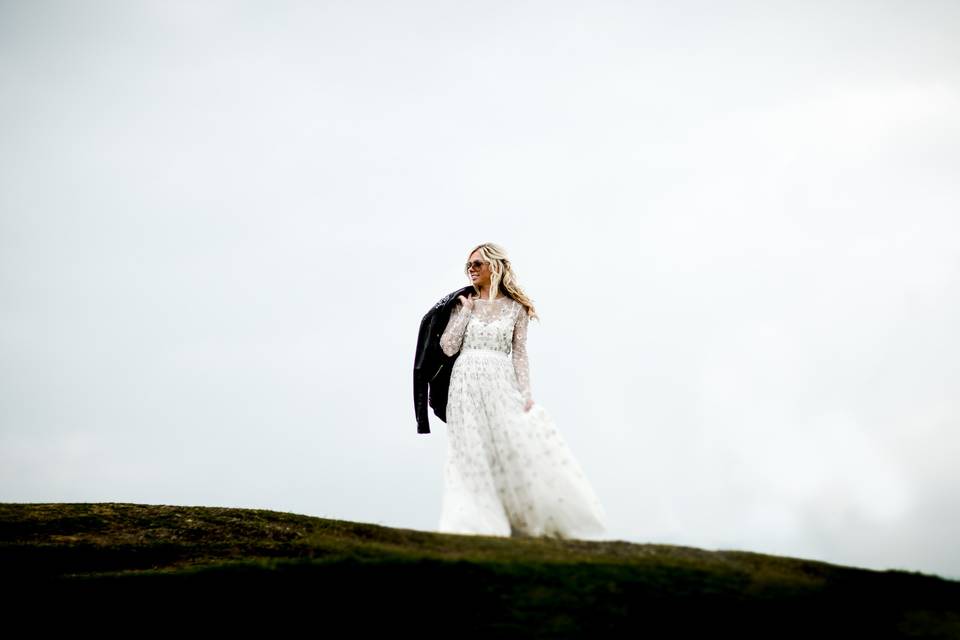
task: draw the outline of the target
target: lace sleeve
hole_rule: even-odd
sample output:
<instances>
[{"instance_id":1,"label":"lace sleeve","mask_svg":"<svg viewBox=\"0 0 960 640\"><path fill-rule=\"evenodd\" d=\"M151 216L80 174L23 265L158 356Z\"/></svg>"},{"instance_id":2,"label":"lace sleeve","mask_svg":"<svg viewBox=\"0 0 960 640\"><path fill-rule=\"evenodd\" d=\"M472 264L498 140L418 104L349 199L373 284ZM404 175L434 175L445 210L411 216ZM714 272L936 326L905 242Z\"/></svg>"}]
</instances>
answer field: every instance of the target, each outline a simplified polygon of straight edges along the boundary
<instances>
[{"instance_id":1,"label":"lace sleeve","mask_svg":"<svg viewBox=\"0 0 960 640\"><path fill-rule=\"evenodd\" d=\"M452 356L456 354L461 348L466 327L472 315L471 311L465 309L461 301L452 312L449 319L446 327L440 339L440 346L445 355Z\"/></svg>"},{"instance_id":2,"label":"lace sleeve","mask_svg":"<svg viewBox=\"0 0 960 640\"><path fill-rule=\"evenodd\" d=\"M514 329L512 345L512 351L513 363L521 392L525 400L530 400L532 397L530 385L529 365L526 347L527 331L529 318L526 308L521 306Z\"/></svg>"}]
</instances>

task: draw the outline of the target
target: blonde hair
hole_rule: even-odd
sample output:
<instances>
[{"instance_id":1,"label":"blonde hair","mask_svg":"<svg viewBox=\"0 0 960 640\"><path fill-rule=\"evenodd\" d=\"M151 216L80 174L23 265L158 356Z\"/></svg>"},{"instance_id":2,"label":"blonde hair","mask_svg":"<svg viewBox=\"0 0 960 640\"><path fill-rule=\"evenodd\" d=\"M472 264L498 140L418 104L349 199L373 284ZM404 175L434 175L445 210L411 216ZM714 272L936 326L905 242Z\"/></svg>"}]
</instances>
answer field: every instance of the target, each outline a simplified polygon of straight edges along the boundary
<instances>
[{"instance_id":1,"label":"blonde hair","mask_svg":"<svg viewBox=\"0 0 960 640\"><path fill-rule=\"evenodd\" d=\"M526 294L517 282L516 275L504 248L492 242L487 242L476 246L468 254L467 262L475 252L479 252L482 258L489 263L490 271L490 299L494 298L498 289L503 290L505 294L518 302L526 309L529 318L540 320L532 301ZM470 279L469 268L465 267L464 271L467 278L473 285L475 292L480 296L480 288Z\"/></svg>"}]
</instances>

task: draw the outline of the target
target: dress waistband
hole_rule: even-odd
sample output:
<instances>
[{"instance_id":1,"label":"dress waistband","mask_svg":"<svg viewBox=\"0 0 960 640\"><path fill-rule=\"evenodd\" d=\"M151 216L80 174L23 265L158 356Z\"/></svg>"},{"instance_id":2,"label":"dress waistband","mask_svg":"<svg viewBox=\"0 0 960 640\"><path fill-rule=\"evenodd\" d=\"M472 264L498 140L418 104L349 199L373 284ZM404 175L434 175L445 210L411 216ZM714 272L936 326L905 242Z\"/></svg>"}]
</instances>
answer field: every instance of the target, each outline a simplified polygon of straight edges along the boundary
<instances>
[{"instance_id":1,"label":"dress waistband","mask_svg":"<svg viewBox=\"0 0 960 640\"><path fill-rule=\"evenodd\" d=\"M512 356L512 352L506 352L494 349L479 348L473 347L469 347L461 349L461 355L469 353L473 355L487 355L498 356L508 358Z\"/></svg>"}]
</instances>

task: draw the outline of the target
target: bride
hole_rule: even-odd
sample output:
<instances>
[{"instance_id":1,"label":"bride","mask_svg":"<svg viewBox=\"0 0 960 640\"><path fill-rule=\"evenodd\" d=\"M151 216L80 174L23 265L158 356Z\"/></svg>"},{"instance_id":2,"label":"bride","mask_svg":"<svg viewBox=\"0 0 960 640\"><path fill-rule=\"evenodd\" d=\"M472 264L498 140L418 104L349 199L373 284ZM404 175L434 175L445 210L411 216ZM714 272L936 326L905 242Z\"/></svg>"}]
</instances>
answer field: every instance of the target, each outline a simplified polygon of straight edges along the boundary
<instances>
[{"instance_id":1,"label":"bride","mask_svg":"<svg viewBox=\"0 0 960 640\"><path fill-rule=\"evenodd\" d=\"M483 243L470 252L465 271L475 291L468 296L460 295L439 341L446 356L458 355L451 369L446 411L448 442L439 532L511 536L547 536L559 538L583 538L606 531L606 514L582 470L545 408L532 399L526 342L529 317L538 318L531 301L518 284L505 250L495 243Z\"/></svg>"}]
</instances>

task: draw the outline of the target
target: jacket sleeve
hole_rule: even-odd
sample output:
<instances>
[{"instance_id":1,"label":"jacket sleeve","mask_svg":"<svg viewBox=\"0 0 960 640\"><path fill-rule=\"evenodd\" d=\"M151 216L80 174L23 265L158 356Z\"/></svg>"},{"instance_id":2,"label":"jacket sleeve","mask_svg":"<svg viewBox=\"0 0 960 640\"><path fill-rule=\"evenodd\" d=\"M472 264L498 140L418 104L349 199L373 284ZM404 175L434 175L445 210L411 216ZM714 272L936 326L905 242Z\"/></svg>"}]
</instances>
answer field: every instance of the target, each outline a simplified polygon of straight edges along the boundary
<instances>
[{"instance_id":1,"label":"jacket sleeve","mask_svg":"<svg viewBox=\"0 0 960 640\"><path fill-rule=\"evenodd\" d=\"M418 433L430 433L428 413L428 381L425 368L429 365L430 360L428 352L428 345L431 331L433 327L429 313L421 321L418 337L413 370L413 389L415 413Z\"/></svg>"},{"instance_id":2,"label":"jacket sleeve","mask_svg":"<svg viewBox=\"0 0 960 640\"><path fill-rule=\"evenodd\" d=\"M440 339L440 345L444 354L448 356L453 356L460 350L467 325L472 315L472 311L465 309L461 301L450 315L447 325Z\"/></svg>"},{"instance_id":3,"label":"jacket sleeve","mask_svg":"<svg viewBox=\"0 0 960 640\"><path fill-rule=\"evenodd\" d=\"M532 399L529 370L529 362L526 348L527 332L529 318L526 308L521 307L514 329L512 344L512 357L518 383L523 398L528 401Z\"/></svg>"}]
</instances>

